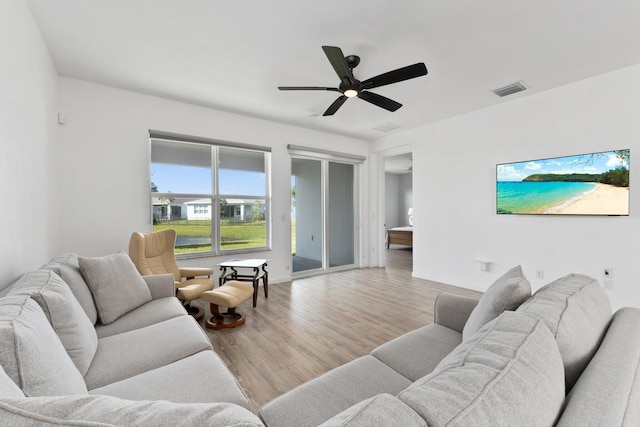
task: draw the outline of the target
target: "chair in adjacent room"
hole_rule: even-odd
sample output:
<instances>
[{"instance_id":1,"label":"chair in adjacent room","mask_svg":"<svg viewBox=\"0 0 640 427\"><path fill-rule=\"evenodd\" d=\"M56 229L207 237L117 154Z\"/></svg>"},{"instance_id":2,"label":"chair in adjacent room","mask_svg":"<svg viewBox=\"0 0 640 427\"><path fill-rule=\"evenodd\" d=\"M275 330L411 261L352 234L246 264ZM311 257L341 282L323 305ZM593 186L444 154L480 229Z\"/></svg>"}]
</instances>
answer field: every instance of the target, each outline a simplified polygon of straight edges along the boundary
<instances>
[{"instance_id":1,"label":"chair in adjacent room","mask_svg":"<svg viewBox=\"0 0 640 427\"><path fill-rule=\"evenodd\" d=\"M129 255L141 275L165 274L170 273L174 275L176 290L176 297L181 300L186 310L197 320L203 318L204 312L203 308L191 306L191 301L199 299L203 292L213 289L213 281L211 277L214 269L208 268L179 268L175 256L176 230L168 229L150 233L133 232L131 236L129 246Z\"/></svg>"}]
</instances>

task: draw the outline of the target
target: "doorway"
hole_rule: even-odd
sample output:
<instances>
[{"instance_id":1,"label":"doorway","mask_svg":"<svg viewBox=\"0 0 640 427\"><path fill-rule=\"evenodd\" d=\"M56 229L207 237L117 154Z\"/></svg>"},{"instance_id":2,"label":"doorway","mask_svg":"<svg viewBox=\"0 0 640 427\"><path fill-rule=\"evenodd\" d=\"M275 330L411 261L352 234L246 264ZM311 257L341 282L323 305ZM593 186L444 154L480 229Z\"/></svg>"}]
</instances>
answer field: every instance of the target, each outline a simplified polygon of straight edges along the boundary
<instances>
[{"instance_id":1,"label":"doorway","mask_svg":"<svg viewBox=\"0 0 640 427\"><path fill-rule=\"evenodd\" d=\"M356 257L356 229L355 224L356 214L356 184L355 177L356 165L323 159L298 158L292 157L291 189L292 247L292 275L322 272L328 270L355 266Z\"/></svg>"},{"instance_id":2,"label":"doorway","mask_svg":"<svg viewBox=\"0 0 640 427\"><path fill-rule=\"evenodd\" d=\"M400 264L408 264L408 268L412 269L413 214L413 165L411 153L403 153L384 157L385 191L385 239L389 239L390 234L397 237L391 238L391 243L385 240L386 258L385 266L390 264L389 260L405 260Z\"/></svg>"}]
</instances>

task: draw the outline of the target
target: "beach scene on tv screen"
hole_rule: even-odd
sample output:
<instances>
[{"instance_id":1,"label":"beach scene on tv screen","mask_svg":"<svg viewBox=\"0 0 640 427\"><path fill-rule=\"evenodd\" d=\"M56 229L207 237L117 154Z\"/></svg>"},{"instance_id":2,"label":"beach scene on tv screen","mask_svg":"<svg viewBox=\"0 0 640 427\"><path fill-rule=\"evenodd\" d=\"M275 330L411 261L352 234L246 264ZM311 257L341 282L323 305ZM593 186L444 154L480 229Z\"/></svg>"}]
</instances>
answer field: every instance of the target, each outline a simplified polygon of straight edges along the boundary
<instances>
[{"instance_id":1,"label":"beach scene on tv screen","mask_svg":"<svg viewBox=\"0 0 640 427\"><path fill-rule=\"evenodd\" d=\"M497 214L541 214L574 215L629 215L629 173L630 149L609 151L497 165Z\"/></svg>"}]
</instances>

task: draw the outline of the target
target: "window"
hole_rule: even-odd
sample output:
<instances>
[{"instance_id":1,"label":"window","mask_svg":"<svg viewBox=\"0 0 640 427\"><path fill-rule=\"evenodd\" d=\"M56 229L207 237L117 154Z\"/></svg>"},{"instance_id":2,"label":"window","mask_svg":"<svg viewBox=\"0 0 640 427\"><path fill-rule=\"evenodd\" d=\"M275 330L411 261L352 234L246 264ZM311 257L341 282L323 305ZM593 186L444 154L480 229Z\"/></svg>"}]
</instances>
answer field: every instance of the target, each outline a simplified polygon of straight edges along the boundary
<instances>
[{"instance_id":1,"label":"window","mask_svg":"<svg viewBox=\"0 0 640 427\"><path fill-rule=\"evenodd\" d=\"M194 213L197 214L204 214L208 215L209 213L209 206L207 205L195 205L194 208Z\"/></svg>"},{"instance_id":2,"label":"window","mask_svg":"<svg viewBox=\"0 0 640 427\"><path fill-rule=\"evenodd\" d=\"M170 228L177 230L176 252L179 256L198 255L207 256L225 253L264 250L269 247L270 165L270 148L260 147L171 134L150 130L151 160L151 194L154 231Z\"/></svg>"}]
</instances>

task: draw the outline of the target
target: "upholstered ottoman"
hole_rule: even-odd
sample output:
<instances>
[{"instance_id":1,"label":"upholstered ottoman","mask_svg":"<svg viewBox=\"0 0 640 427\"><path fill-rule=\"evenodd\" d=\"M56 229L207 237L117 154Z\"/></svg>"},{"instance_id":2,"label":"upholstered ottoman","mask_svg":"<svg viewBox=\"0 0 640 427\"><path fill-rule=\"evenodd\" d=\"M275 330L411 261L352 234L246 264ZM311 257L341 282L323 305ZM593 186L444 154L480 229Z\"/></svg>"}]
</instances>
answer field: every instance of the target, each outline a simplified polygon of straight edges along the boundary
<instances>
[{"instance_id":1,"label":"upholstered ottoman","mask_svg":"<svg viewBox=\"0 0 640 427\"><path fill-rule=\"evenodd\" d=\"M211 312L213 316L205 322L206 327L214 329L232 328L245 323L246 316L240 314L235 311L236 307L251 297L254 291L253 286L247 283L236 281L227 281L224 285L209 291L204 292L201 296L202 299L210 303ZM236 319L229 323L225 323L225 316L229 316ZM221 313L219 308L220 306L227 307L227 313Z\"/></svg>"}]
</instances>

